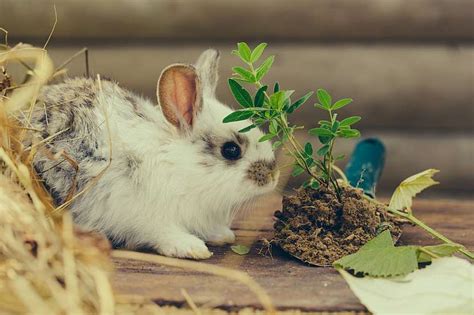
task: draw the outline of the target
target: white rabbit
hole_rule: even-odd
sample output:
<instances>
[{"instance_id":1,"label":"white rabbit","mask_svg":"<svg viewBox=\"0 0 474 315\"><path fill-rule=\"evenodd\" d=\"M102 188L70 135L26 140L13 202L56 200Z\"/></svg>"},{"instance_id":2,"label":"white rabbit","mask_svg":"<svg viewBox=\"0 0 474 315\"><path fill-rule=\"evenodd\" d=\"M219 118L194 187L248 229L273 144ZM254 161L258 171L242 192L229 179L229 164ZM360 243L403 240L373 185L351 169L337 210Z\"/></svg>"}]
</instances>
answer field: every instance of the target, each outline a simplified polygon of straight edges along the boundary
<instances>
[{"instance_id":1,"label":"white rabbit","mask_svg":"<svg viewBox=\"0 0 474 315\"><path fill-rule=\"evenodd\" d=\"M184 64L173 64L163 70L157 85L158 106L120 87L114 81L85 78L66 79L64 83L43 87L32 121L35 127L43 130L42 138L52 137L46 150L39 151L34 160L35 170L58 205L79 192L85 191L72 201L70 208L75 222L84 228L104 232L112 242L128 248L151 247L166 256L200 259L209 258L212 254L204 243L221 244L234 242L235 236L229 227L236 210L244 203L275 188L279 177L270 143L257 141L263 134L256 128L244 134L237 131L252 123L248 121L223 124L222 119L233 111L215 98L219 54L216 50L207 50L200 57L195 66ZM50 152L61 157L52 160ZM77 170L69 160L77 161Z\"/></svg>"}]
</instances>

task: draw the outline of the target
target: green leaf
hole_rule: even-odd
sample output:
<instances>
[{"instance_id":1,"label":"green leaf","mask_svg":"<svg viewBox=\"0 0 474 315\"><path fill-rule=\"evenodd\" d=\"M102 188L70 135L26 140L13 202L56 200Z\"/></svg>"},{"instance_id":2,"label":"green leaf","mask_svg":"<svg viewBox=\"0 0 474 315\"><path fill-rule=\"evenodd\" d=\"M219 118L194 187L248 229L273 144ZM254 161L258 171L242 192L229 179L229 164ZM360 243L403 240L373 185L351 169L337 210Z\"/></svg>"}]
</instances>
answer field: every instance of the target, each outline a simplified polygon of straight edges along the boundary
<instances>
[{"instance_id":1,"label":"green leaf","mask_svg":"<svg viewBox=\"0 0 474 315\"><path fill-rule=\"evenodd\" d=\"M320 120L318 123L319 125L324 126L328 128L331 128L331 122L326 120Z\"/></svg>"},{"instance_id":2,"label":"green leaf","mask_svg":"<svg viewBox=\"0 0 474 315\"><path fill-rule=\"evenodd\" d=\"M349 98L347 98L339 100L331 106L331 110L336 110L341 108L351 103L353 100Z\"/></svg>"},{"instance_id":3,"label":"green leaf","mask_svg":"<svg viewBox=\"0 0 474 315\"><path fill-rule=\"evenodd\" d=\"M334 133L336 133L337 129L338 130L340 123L339 121L335 120L331 128L331 131Z\"/></svg>"},{"instance_id":4,"label":"green leaf","mask_svg":"<svg viewBox=\"0 0 474 315\"><path fill-rule=\"evenodd\" d=\"M320 104L326 109L330 109L332 100L331 97L327 91L323 89L318 89L317 92L317 97L319 101Z\"/></svg>"},{"instance_id":5,"label":"green leaf","mask_svg":"<svg viewBox=\"0 0 474 315\"><path fill-rule=\"evenodd\" d=\"M285 99L282 109L283 111L287 112L288 109L291 103L291 101L290 97L289 97Z\"/></svg>"},{"instance_id":6,"label":"green leaf","mask_svg":"<svg viewBox=\"0 0 474 315\"><path fill-rule=\"evenodd\" d=\"M292 171L292 176L295 177L300 175L306 171L300 166L299 165L295 165Z\"/></svg>"},{"instance_id":7,"label":"green leaf","mask_svg":"<svg viewBox=\"0 0 474 315\"><path fill-rule=\"evenodd\" d=\"M238 52L241 59L245 62L249 63L250 61L251 55L251 51L247 43L243 42L240 42L237 44L238 48Z\"/></svg>"},{"instance_id":8,"label":"green leaf","mask_svg":"<svg viewBox=\"0 0 474 315\"><path fill-rule=\"evenodd\" d=\"M267 88L266 84L265 86L262 86L257 92L255 96L255 100L254 103L256 107L262 107L264 104L265 97L265 93L267 89Z\"/></svg>"},{"instance_id":9,"label":"green leaf","mask_svg":"<svg viewBox=\"0 0 474 315\"><path fill-rule=\"evenodd\" d=\"M227 123L232 122L245 120L253 116L253 112L249 110L239 110L230 114L223 119L223 123Z\"/></svg>"},{"instance_id":10,"label":"green leaf","mask_svg":"<svg viewBox=\"0 0 474 315\"><path fill-rule=\"evenodd\" d=\"M356 274L360 273L374 277L388 277L408 274L418 268L417 255L416 256L417 248L414 246L403 246L395 247L391 236L390 231L386 230L368 242L355 253L341 258L332 264L337 268L342 268L348 270L353 270Z\"/></svg>"},{"instance_id":11,"label":"green leaf","mask_svg":"<svg viewBox=\"0 0 474 315\"><path fill-rule=\"evenodd\" d=\"M345 158L345 155L343 154L341 154L337 156L333 159L336 161L341 160Z\"/></svg>"},{"instance_id":12,"label":"green leaf","mask_svg":"<svg viewBox=\"0 0 474 315\"><path fill-rule=\"evenodd\" d=\"M360 132L358 130L354 129L341 129L338 134L339 135L344 138L351 138L358 137L360 136Z\"/></svg>"},{"instance_id":13,"label":"green leaf","mask_svg":"<svg viewBox=\"0 0 474 315\"><path fill-rule=\"evenodd\" d=\"M333 136L318 136L319 141L323 144L327 144L328 143L333 139Z\"/></svg>"},{"instance_id":14,"label":"green leaf","mask_svg":"<svg viewBox=\"0 0 474 315\"><path fill-rule=\"evenodd\" d=\"M274 60L274 56L270 56L263 62L261 66L256 69L256 80L259 81L263 78L264 75L268 72L272 65Z\"/></svg>"},{"instance_id":15,"label":"green leaf","mask_svg":"<svg viewBox=\"0 0 474 315\"><path fill-rule=\"evenodd\" d=\"M278 82L275 82L274 87L274 93L279 92L280 91L280 87Z\"/></svg>"},{"instance_id":16,"label":"green leaf","mask_svg":"<svg viewBox=\"0 0 474 315\"><path fill-rule=\"evenodd\" d=\"M243 133L247 132L257 127L255 126L257 125L253 124L251 125L250 125L244 128L239 130L238 132Z\"/></svg>"},{"instance_id":17,"label":"green leaf","mask_svg":"<svg viewBox=\"0 0 474 315\"><path fill-rule=\"evenodd\" d=\"M269 133L270 134L267 134L263 136L259 139L259 142L263 142L271 139L275 137L277 135L273 134Z\"/></svg>"},{"instance_id":18,"label":"green leaf","mask_svg":"<svg viewBox=\"0 0 474 315\"><path fill-rule=\"evenodd\" d=\"M313 148L311 143L307 142L305 145L305 148L304 149L306 154L310 155L310 157L313 153Z\"/></svg>"},{"instance_id":19,"label":"green leaf","mask_svg":"<svg viewBox=\"0 0 474 315\"><path fill-rule=\"evenodd\" d=\"M272 120L269 125L269 129L270 133L275 134L279 133L278 132L278 123L274 120Z\"/></svg>"},{"instance_id":20,"label":"green leaf","mask_svg":"<svg viewBox=\"0 0 474 315\"><path fill-rule=\"evenodd\" d=\"M282 109L285 103L285 100L290 96L293 91L279 91L270 96L270 102L271 108L277 109L278 110Z\"/></svg>"},{"instance_id":21,"label":"green leaf","mask_svg":"<svg viewBox=\"0 0 474 315\"><path fill-rule=\"evenodd\" d=\"M311 92L310 92L306 94L295 102L288 108L287 113L291 114L292 113L307 101L313 94L312 90Z\"/></svg>"},{"instance_id":22,"label":"green leaf","mask_svg":"<svg viewBox=\"0 0 474 315\"><path fill-rule=\"evenodd\" d=\"M317 136L333 136L333 133L329 130L325 128L314 128L309 130L309 134Z\"/></svg>"},{"instance_id":23,"label":"green leaf","mask_svg":"<svg viewBox=\"0 0 474 315\"><path fill-rule=\"evenodd\" d=\"M251 72L241 67L233 67L232 69L236 74L240 75L240 79L242 79L247 82L254 83L256 78L255 77Z\"/></svg>"},{"instance_id":24,"label":"green leaf","mask_svg":"<svg viewBox=\"0 0 474 315\"><path fill-rule=\"evenodd\" d=\"M252 99L250 95L238 82L233 79L229 79L228 82L229 86L234 97L237 101L242 107L249 107L253 106Z\"/></svg>"},{"instance_id":25,"label":"green leaf","mask_svg":"<svg viewBox=\"0 0 474 315\"><path fill-rule=\"evenodd\" d=\"M419 193L425 189L429 187L440 183L435 181L431 178L440 170L432 169L428 169L422 172L421 172L409 177L401 182L401 183L396 189L391 198L390 202L389 207L396 210L404 210L405 208L410 209L412 205L412 199Z\"/></svg>"},{"instance_id":26,"label":"green leaf","mask_svg":"<svg viewBox=\"0 0 474 315\"><path fill-rule=\"evenodd\" d=\"M359 116L352 116L344 119L340 122L340 126L349 126L360 121L361 119L361 117Z\"/></svg>"},{"instance_id":27,"label":"green leaf","mask_svg":"<svg viewBox=\"0 0 474 315\"><path fill-rule=\"evenodd\" d=\"M326 155L328 152L330 148L329 144L326 144L324 145L320 148L318 149L317 154L317 155L322 156Z\"/></svg>"},{"instance_id":28,"label":"green leaf","mask_svg":"<svg viewBox=\"0 0 474 315\"><path fill-rule=\"evenodd\" d=\"M282 141L275 141L272 146L273 150L275 150L283 144Z\"/></svg>"},{"instance_id":29,"label":"green leaf","mask_svg":"<svg viewBox=\"0 0 474 315\"><path fill-rule=\"evenodd\" d=\"M310 187L314 189L318 189L320 186L319 182L315 180L313 180L312 182L311 180Z\"/></svg>"},{"instance_id":30,"label":"green leaf","mask_svg":"<svg viewBox=\"0 0 474 315\"><path fill-rule=\"evenodd\" d=\"M250 62L253 63L257 61L261 56L263 52L267 45L266 43L260 43L252 52L250 58Z\"/></svg>"},{"instance_id":31,"label":"green leaf","mask_svg":"<svg viewBox=\"0 0 474 315\"><path fill-rule=\"evenodd\" d=\"M319 108L323 110L327 111L328 109L322 105L317 103L316 104L315 102L314 107Z\"/></svg>"},{"instance_id":32,"label":"green leaf","mask_svg":"<svg viewBox=\"0 0 474 315\"><path fill-rule=\"evenodd\" d=\"M438 244L440 245L427 246L419 247L417 253L417 258L419 263L423 263L430 262L432 261L433 257L425 252L426 251L427 251L437 256L438 257L442 257L451 256L455 253L460 249L464 248L465 247L459 244Z\"/></svg>"},{"instance_id":33,"label":"green leaf","mask_svg":"<svg viewBox=\"0 0 474 315\"><path fill-rule=\"evenodd\" d=\"M250 252L250 248L244 245L232 245L231 248L232 251L237 254L241 255L245 255L249 253Z\"/></svg>"}]
</instances>

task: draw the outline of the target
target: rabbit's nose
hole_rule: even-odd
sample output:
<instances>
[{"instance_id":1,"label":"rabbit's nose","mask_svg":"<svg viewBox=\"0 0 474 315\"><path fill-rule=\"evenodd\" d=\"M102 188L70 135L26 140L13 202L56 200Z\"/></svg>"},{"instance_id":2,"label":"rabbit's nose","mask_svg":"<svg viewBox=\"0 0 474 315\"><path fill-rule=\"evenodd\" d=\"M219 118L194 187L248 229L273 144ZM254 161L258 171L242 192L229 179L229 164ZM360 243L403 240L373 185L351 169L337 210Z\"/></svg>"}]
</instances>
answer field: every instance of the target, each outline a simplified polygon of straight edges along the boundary
<instances>
[{"instance_id":1,"label":"rabbit's nose","mask_svg":"<svg viewBox=\"0 0 474 315\"><path fill-rule=\"evenodd\" d=\"M248 177L253 181L259 186L264 186L271 182L275 179L275 175L276 164L275 160L269 161L262 160L253 162L250 166L248 170Z\"/></svg>"}]
</instances>

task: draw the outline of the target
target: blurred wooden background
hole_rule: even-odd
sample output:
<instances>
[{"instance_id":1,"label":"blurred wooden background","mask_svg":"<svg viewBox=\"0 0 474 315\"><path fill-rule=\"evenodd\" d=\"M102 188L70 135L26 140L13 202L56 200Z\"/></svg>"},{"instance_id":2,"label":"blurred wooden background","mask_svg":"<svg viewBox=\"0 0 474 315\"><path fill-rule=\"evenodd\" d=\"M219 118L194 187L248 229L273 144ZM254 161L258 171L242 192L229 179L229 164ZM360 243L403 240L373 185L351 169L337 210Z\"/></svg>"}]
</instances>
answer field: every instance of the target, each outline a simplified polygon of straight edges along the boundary
<instances>
[{"instance_id":1,"label":"blurred wooden background","mask_svg":"<svg viewBox=\"0 0 474 315\"><path fill-rule=\"evenodd\" d=\"M234 106L225 81L231 74L230 68L239 61L229 54L237 41L248 41L253 44L262 41L270 43L269 53L276 54L276 61L268 79L272 81L278 79L284 88L296 89L298 96L321 87L338 97L351 97L356 101L342 115L357 114L363 116L360 128L364 136L378 136L385 142L388 152L386 168L379 187L382 192L389 192L405 177L427 168L439 168L441 185L433 189L433 193L470 196L474 188L474 144L473 140L474 100L474 1L470 0L251 0L230 1L210 0L101 0L89 1L67 0L0 0L0 26L8 29L10 44L19 41L41 44L45 42L54 21L53 3L56 4L59 22L48 48L57 65L85 46L89 47L91 70L113 78L134 91L154 98L156 81L162 68L171 62L193 62L202 50L213 46L221 51L222 59L218 92L221 100ZM294 117L296 123L311 126L322 117L309 104ZM70 67L70 75L84 74L83 58L78 58ZM340 151L350 152L354 144L341 142Z\"/></svg>"}]
</instances>

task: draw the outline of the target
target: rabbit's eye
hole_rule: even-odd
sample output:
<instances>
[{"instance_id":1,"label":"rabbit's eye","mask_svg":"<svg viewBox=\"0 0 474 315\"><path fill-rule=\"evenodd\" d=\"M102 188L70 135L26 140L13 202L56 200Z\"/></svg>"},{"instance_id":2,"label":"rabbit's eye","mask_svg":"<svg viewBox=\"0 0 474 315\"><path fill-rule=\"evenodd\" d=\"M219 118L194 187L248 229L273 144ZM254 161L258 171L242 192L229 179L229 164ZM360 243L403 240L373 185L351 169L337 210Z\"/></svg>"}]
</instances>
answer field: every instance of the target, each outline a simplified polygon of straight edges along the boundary
<instances>
[{"instance_id":1,"label":"rabbit's eye","mask_svg":"<svg viewBox=\"0 0 474 315\"><path fill-rule=\"evenodd\" d=\"M241 150L240 146L236 143L232 141L223 144L221 148L221 153L224 158L230 160L236 160L240 158L241 158Z\"/></svg>"}]
</instances>

